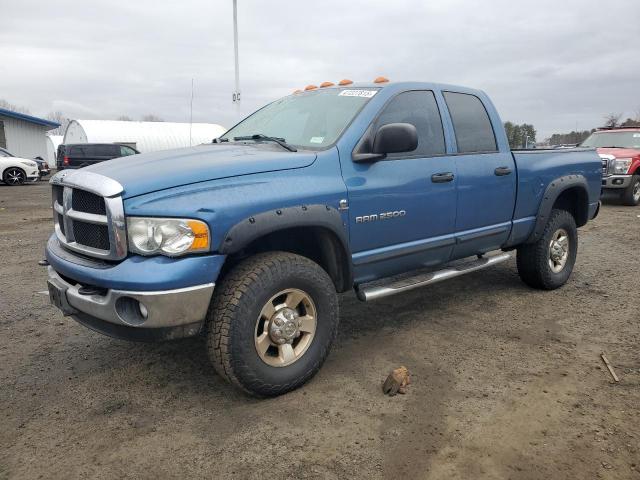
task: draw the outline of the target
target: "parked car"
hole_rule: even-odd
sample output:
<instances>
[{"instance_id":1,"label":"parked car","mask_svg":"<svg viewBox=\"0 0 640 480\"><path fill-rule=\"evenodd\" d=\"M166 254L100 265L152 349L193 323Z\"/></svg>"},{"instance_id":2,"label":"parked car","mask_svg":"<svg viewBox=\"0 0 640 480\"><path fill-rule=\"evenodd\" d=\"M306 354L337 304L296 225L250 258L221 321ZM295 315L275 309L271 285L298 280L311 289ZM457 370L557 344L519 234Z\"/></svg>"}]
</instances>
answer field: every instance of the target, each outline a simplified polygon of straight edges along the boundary
<instances>
[{"instance_id":1,"label":"parked car","mask_svg":"<svg viewBox=\"0 0 640 480\"><path fill-rule=\"evenodd\" d=\"M601 128L590 135L581 145L585 147L596 147L602 161L602 171L603 175L602 184L603 192L618 192L624 203L630 206L636 206L640 204L640 127L619 127L617 128Z\"/></svg>"},{"instance_id":2,"label":"parked car","mask_svg":"<svg viewBox=\"0 0 640 480\"><path fill-rule=\"evenodd\" d=\"M36 182L39 178L38 164L33 160L13 156L7 149L0 148L0 178L5 184L13 186L20 185L26 182Z\"/></svg>"},{"instance_id":3,"label":"parked car","mask_svg":"<svg viewBox=\"0 0 640 480\"><path fill-rule=\"evenodd\" d=\"M33 160L38 164L39 174L39 179L42 180L42 179L50 174L50 168L48 162L41 158L42 157L37 157Z\"/></svg>"},{"instance_id":4,"label":"parked car","mask_svg":"<svg viewBox=\"0 0 640 480\"><path fill-rule=\"evenodd\" d=\"M85 143L83 144L62 144L58 146L56 164L58 170L83 168L83 167L115 158L139 154L137 150L130 146L117 144L109 144Z\"/></svg>"},{"instance_id":5,"label":"parked car","mask_svg":"<svg viewBox=\"0 0 640 480\"><path fill-rule=\"evenodd\" d=\"M426 83L391 83L379 78L373 83L340 82L340 86L313 87L273 102L240 122L212 144L118 159L73 172L62 172L52 178L56 230L46 245L51 303L84 325L108 335L135 340L157 340L206 334L209 357L219 374L244 391L257 396L279 395L303 384L316 373L327 356L338 330L338 293L355 289L359 300L370 301L479 270L505 261L517 250L517 266L521 279L532 288L554 290L567 282L576 262L579 228L598 215L601 184L600 159L594 149L511 151L499 116L485 92L466 88Z\"/></svg>"}]
</instances>

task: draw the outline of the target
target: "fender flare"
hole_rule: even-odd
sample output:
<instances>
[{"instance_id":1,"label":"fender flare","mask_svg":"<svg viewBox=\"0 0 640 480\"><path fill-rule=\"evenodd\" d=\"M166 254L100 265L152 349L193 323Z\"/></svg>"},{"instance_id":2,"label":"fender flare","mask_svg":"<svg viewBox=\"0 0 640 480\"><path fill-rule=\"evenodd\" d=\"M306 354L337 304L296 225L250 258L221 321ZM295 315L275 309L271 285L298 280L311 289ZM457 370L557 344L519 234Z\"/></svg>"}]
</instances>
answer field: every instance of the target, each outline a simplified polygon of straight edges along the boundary
<instances>
[{"instance_id":1,"label":"fender flare","mask_svg":"<svg viewBox=\"0 0 640 480\"><path fill-rule=\"evenodd\" d=\"M237 223L228 230L223 239L218 250L221 254L230 255L238 252L257 239L271 233L291 228L312 227L323 228L333 233L338 240L345 256L343 268L346 268L346 276L345 280L348 284L353 277L353 268L351 260L351 254L345 226L340 212L335 208L328 205L312 204L276 209L256 214Z\"/></svg>"},{"instance_id":2,"label":"fender flare","mask_svg":"<svg viewBox=\"0 0 640 480\"><path fill-rule=\"evenodd\" d=\"M554 205L559 196L565 191L571 188L578 187L584 190L587 197L589 192L588 183L585 177L580 174L573 174L560 177L552 181L548 185L545 191L537 213L536 220L533 232L524 243L535 243L542 235Z\"/></svg>"}]
</instances>

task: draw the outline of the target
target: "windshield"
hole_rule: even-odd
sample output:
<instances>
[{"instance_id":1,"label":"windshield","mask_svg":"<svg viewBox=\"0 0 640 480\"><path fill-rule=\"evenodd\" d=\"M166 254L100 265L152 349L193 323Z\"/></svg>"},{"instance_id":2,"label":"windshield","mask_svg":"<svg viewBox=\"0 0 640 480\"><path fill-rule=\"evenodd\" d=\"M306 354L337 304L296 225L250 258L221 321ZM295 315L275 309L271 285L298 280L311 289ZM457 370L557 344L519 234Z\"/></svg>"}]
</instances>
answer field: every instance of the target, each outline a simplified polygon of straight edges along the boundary
<instances>
[{"instance_id":1,"label":"windshield","mask_svg":"<svg viewBox=\"0 0 640 480\"><path fill-rule=\"evenodd\" d=\"M365 104L377 93L377 89L347 89L327 88L290 95L267 105L242 121L222 136L221 140L233 141L235 137L244 137L259 134L282 139L291 145L302 148L319 149L326 148L334 143Z\"/></svg>"},{"instance_id":2,"label":"windshield","mask_svg":"<svg viewBox=\"0 0 640 480\"><path fill-rule=\"evenodd\" d=\"M584 147L614 147L621 148L640 149L640 131L608 131L606 132L597 132L588 137L581 145Z\"/></svg>"}]
</instances>

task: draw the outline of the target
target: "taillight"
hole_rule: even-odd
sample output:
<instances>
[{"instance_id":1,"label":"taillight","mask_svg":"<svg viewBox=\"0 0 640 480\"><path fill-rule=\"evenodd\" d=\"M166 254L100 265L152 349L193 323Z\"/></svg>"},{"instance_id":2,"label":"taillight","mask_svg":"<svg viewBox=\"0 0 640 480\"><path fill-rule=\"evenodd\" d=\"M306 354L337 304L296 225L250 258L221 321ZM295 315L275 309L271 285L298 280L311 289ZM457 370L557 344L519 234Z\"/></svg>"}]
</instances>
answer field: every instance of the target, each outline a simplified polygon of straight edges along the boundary
<instances>
[{"instance_id":1,"label":"taillight","mask_svg":"<svg viewBox=\"0 0 640 480\"><path fill-rule=\"evenodd\" d=\"M69 165L69 158L68 156L64 156L63 159L63 164L65 165Z\"/></svg>"}]
</instances>

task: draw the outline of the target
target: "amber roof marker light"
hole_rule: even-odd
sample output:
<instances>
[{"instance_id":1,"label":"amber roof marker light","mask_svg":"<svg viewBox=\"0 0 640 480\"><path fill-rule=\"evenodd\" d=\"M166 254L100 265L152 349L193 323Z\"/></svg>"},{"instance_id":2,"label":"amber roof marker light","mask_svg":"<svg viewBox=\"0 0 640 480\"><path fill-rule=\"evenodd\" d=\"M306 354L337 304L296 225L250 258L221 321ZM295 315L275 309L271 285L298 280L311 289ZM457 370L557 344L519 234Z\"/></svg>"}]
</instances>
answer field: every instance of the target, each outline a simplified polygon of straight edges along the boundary
<instances>
[{"instance_id":1,"label":"amber roof marker light","mask_svg":"<svg viewBox=\"0 0 640 480\"><path fill-rule=\"evenodd\" d=\"M354 82L348 79L342 79L344 80L340 80L338 84L341 86L344 86L349 85L353 83Z\"/></svg>"},{"instance_id":2,"label":"amber roof marker light","mask_svg":"<svg viewBox=\"0 0 640 480\"><path fill-rule=\"evenodd\" d=\"M304 90L306 91L311 90L313 90L319 88L315 85L307 85Z\"/></svg>"},{"instance_id":3,"label":"amber roof marker light","mask_svg":"<svg viewBox=\"0 0 640 480\"><path fill-rule=\"evenodd\" d=\"M327 81L320 83L320 88L324 88L333 86L336 85L332 82Z\"/></svg>"},{"instance_id":4,"label":"amber roof marker light","mask_svg":"<svg viewBox=\"0 0 640 480\"><path fill-rule=\"evenodd\" d=\"M298 94L303 92L304 91L300 89L296 89L293 93L294 94Z\"/></svg>"},{"instance_id":5,"label":"amber roof marker light","mask_svg":"<svg viewBox=\"0 0 640 480\"><path fill-rule=\"evenodd\" d=\"M378 76L374 81L374 83L385 83L389 82L389 79L385 77L381 76Z\"/></svg>"}]
</instances>

